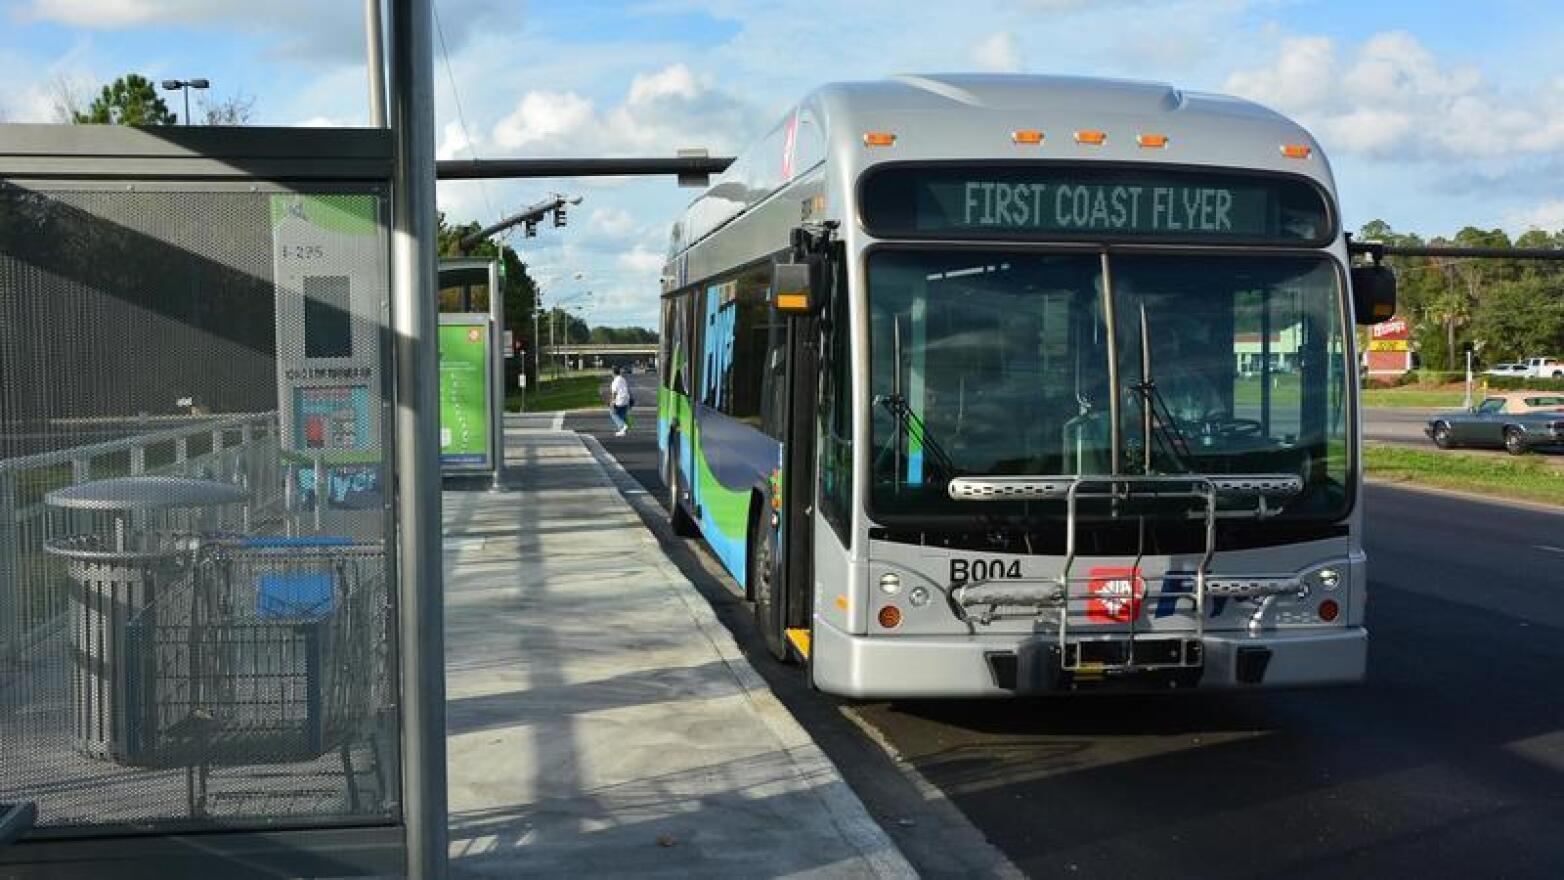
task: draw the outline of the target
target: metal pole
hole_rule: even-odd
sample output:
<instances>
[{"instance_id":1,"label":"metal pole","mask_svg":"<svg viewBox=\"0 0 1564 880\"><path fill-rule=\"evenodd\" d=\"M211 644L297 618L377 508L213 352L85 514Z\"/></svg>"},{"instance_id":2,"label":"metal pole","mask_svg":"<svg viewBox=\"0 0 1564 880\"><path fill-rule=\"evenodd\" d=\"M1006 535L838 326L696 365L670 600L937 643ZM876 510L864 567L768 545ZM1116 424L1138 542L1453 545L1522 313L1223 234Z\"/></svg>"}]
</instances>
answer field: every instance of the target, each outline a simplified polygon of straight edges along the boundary
<instances>
[{"instance_id":1,"label":"metal pole","mask_svg":"<svg viewBox=\"0 0 1564 880\"><path fill-rule=\"evenodd\" d=\"M1464 408L1469 409L1473 406L1473 377L1472 366L1473 352L1469 347L1465 353L1465 385Z\"/></svg>"},{"instance_id":2,"label":"metal pole","mask_svg":"<svg viewBox=\"0 0 1564 880\"><path fill-rule=\"evenodd\" d=\"M370 122L372 127L381 128L386 127L386 89L383 47L383 28L381 10L381 0L365 0L365 12L366 56L370 105Z\"/></svg>"},{"instance_id":3,"label":"metal pole","mask_svg":"<svg viewBox=\"0 0 1564 880\"><path fill-rule=\"evenodd\" d=\"M1116 313L1109 255L1105 250L1101 255L1101 262L1103 306L1103 319L1106 326L1106 335L1110 431L1110 474L1117 476L1120 472L1120 448L1122 444L1120 413L1120 392Z\"/></svg>"},{"instance_id":4,"label":"metal pole","mask_svg":"<svg viewBox=\"0 0 1564 880\"><path fill-rule=\"evenodd\" d=\"M191 124L190 119L190 104L189 100L190 86L187 82L181 89L184 99L184 125L188 127Z\"/></svg>"},{"instance_id":5,"label":"metal pole","mask_svg":"<svg viewBox=\"0 0 1564 880\"><path fill-rule=\"evenodd\" d=\"M490 262L488 275L492 337L491 377L491 452L493 457L492 490L497 491L501 489L503 468L505 459L504 420L506 387L504 383L506 350L504 346L505 324L504 297L500 275L500 261Z\"/></svg>"},{"instance_id":6,"label":"metal pole","mask_svg":"<svg viewBox=\"0 0 1564 880\"><path fill-rule=\"evenodd\" d=\"M409 877L413 880L444 880L448 856L443 610L441 480L438 460L437 321L435 294L437 287L432 12L431 0L390 0L390 118L394 141L392 305L397 391L395 454L397 480L399 624L402 710L402 780Z\"/></svg>"}]
</instances>

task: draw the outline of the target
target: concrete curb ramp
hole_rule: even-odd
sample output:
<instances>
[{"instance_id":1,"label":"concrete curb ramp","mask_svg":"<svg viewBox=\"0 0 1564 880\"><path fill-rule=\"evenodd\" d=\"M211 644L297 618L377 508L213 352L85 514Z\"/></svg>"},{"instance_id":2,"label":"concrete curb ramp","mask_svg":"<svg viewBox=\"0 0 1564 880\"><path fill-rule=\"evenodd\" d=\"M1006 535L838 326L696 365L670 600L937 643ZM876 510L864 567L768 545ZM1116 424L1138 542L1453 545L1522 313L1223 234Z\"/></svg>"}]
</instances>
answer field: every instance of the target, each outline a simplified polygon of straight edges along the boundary
<instances>
[{"instance_id":1,"label":"concrete curb ramp","mask_svg":"<svg viewBox=\"0 0 1564 880\"><path fill-rule=\"evenodd\" d=\"M530 426L507 432L508 492L447 492L445 496L449 769L453 876L534 877L696 877L899 878L917 875L818 747L772 694L707 604L665 555L579 436Z\"/></svg>"}]
</instances>

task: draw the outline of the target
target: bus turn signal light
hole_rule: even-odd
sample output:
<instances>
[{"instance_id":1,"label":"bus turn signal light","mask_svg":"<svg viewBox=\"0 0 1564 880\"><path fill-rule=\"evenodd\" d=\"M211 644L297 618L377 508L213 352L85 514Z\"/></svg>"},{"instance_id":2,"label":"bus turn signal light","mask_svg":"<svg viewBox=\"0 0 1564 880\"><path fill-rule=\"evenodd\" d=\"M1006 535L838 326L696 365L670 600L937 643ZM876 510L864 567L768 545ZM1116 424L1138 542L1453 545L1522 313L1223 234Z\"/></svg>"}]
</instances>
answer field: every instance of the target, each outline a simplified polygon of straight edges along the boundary
<instances>
[{"instance_id":1,"label":"bus turn signal light","mask_svg":"<svg viewBox=\"0 0 1564 880\"><path fill-rule=\"evenodd\" d=\"M775 304L778 311L785 312L806 312L810 310L810 297L808 292L779 292L776 297Z\"/></svg>"},{"instance_id":2,"label":"bus turn signal light","mask_svg":"<svg viewBox=\"0 0 1564 880\"><path fill-rule=\"evenodd\" d=\"M1285 157L1293 159L1306 159L1310 157L1312 150L1310 146L1302 144L1289 144L1281 146L1281 152Z\"/></svg>"},{"instance_id":3,"label":"bus turn signal light","mask_svg":"<svg viewBox=\"0 0 1564 880\"><path fill-rule=\"evenodd\" d=\"M1137 142L1140 147L1145 148L1161 149L1166 147L1168 143L1168 137L1163 134L1148 134L1142 133L1137 138Z\"/></svg>"},{"instance_id":4,"label":"bus turn signal light","mask_svg":"<svg viewBox=\"0 0 1564 880\"><path fill-rule=\"evenodd\" d=\"M887 629L893 629L900 625L902 617L900 609L893 605L885 605L879 611L877 617L878 622L881 627Z\"/></svg>"},{"instance_id":5,"label":"bus turn signal light","mask_svg":"<svg viewBox=\"0 0 1564 880\"><path fill-rule=\"evenodd\" d=\"M1101 130L1082 130L1074 133L1076 143L1085 145L1100 146L1106 143L1107 137L1106 132Z\"/></svg>"},{"instance_id":6,"label":"bus turn signal light","mask_svg":"<svg viewBox=\"0 0 1564 880\"><path fill-rule=\"evenodd\" d=\"M1321 620L1328 622L1334 621L1339 616L1339 604L1334 600L1328 599L1321 602L1318 607L1318 614Z\"/></svg>"},{"instance_id":7,"label":"bus turn signal light","mask_svg":"<svg viewBox=\"0 0 1564 880\"><path fill-rule=\"evenodd\" d=\"M1011 137L1013 143L1020 145L1039 145L1043 143L1045 138L1044 133L1039 130L1026 129L1013 131Z\"/></svg>"},{"instance_id":8,"label":"bus turn signal light","mask_svg":"<svg viewBox=\"0 0 1564 880\"><path fill-rule=\"evenodd\" d=\"M895 133L885 132L864 132L863 141L866 147L888 147L894 145L896 138Z\"/></svg>"}]
</instances>

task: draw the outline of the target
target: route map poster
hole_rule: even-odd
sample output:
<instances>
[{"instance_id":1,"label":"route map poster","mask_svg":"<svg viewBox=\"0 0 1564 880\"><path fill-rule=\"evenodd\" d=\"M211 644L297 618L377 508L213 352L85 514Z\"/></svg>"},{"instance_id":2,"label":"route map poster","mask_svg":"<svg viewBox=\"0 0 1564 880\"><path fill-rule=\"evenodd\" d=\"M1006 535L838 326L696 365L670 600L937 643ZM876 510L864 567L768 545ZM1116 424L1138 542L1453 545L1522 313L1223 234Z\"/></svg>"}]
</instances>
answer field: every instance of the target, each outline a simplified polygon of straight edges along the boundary
<instances>
[{"instance_id":1,"label":"route map poster","mask_svg":"<svg viewBox=\"0 0 1564 880\"><path fill-rule=\"evenodd\" d=\"M441 460L443 466L488 468L490 460L489 386L490 370L489 332L484 324L465 323L461 324L442 324L439 329L440 425Z\"/></svg>"}]
</instances>

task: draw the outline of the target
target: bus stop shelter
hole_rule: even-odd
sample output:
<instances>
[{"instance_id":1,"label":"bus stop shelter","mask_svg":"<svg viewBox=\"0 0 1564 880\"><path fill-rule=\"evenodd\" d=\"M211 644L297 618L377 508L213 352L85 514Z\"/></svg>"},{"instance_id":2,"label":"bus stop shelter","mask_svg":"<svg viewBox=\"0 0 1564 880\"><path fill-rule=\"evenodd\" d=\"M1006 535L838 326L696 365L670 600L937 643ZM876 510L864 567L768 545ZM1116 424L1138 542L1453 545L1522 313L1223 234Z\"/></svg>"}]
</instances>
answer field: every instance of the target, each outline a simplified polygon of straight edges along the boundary
<instances>
[{"instance_id":1,"label":"bus stop shelter","mask_svg":"<svg viewBox=\"0 0 1564 880\"><path fill-rule=\"evenodd\" d=\"M0 474L0 805L35 808L32 827L0 852L0 874L10 877L325 876L443 876L446 856L438 422L435 388L435 284L431 10L427 0L393 0L389 5L389 126L344 130L0 125Z\"/></svg>"}]
</instances>

